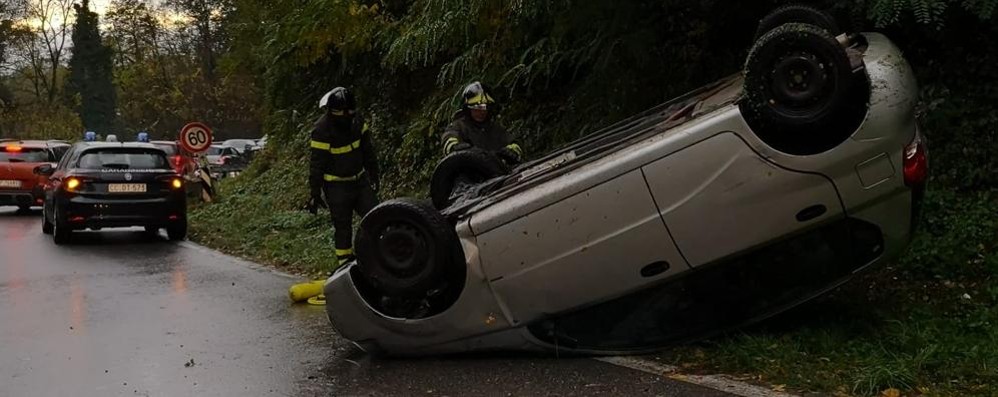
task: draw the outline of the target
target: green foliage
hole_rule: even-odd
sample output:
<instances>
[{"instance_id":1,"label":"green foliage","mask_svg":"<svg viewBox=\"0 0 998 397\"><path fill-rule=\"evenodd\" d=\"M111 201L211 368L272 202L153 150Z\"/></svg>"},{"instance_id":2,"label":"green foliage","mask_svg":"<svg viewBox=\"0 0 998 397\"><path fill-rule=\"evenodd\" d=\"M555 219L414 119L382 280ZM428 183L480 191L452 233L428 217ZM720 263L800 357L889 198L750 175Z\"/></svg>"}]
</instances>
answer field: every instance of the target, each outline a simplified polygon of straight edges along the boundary
<instances>
[{"instance_id":1,"label":"green foliage","mask_svg":"<svg viewBox=\"0 0 998 397\"><path fill-rule=\"evenodd\" d=\"M88 2L84 1L82 5L74 5L76 20L72 33L73 47L70 61L69 88L70 95L79 98L79 113L85 129L105 134L111 131L116 131L116 95L112 79L112 67L111 50L103 44L99 30L98 15L88 8Z\"/></svg>"},{"instance_id":2,"label":"green foliage","mask_svg":"<svg viewBox=\"0 0 998 397\"><path fill-rule=\"evenodd\" d=\"M6 109L0 109L0 138L45 139L62 139L71 140L78 139L82 126L77 114L65 106L38 103L13 106Z\"/></svg>"},{"instance_id":3,"label":"green foliage","mask_svg":"<svg viewBox=\"0 0 998 397\"><path fill-rule=\"evenodd\" d=\"M875 283L869 290L865 285L848 288L823 301L803 307L749 330L680 349L666 355L665 360L686 368L710 368L731 373L753 373L764 382L784 384L796 390L814 390L866 396L877 395L890 388L930 395L988 395L998 376L992 369L998 362L998 330L993 326L998 319L994 296L970 285L949 282L913 283L891 281Z\"/></svg>"},{"instance_id":4,"label":"green foliage","mask_svg":"<svg viewBox=\"0 0 998 397\"><path fill-rule=\"evenodd\" d=\"M930 191L924 204L924 219L920 226L920 231L902 261L903 269L920 279L944 278L949 279L987 279L998 275L998 231L998 192L988 191L959 193L952 190L935 188Z\"/></svg>"},{"instance_id":5,"label":"green foliage","mask_svg":"<svg viewBox=\"0 0 998 397\"><path fill-rule=\"evenodd\" d=\"M285 161L290 152L267 150L258 158L247 172L234 179L224 181L220 189L220 202L204 206L191 213L191 237L203 243L259 261L276 265L286 270L310 274L334 269L336 257L330 253L332 236L328 212L322 212L318 215L312 215L302 210L309 194L303 184L295 182L306 179L305 170L300 165L305 159L297 158L293 161Z\"/></svg>"},{"instance_id":6,"label":"green foliage","mask_svg":"<svg viewBox=\"0 0 998 397\"><path fill-rule=\"evenodd\" d=\"M883 27L899 23L904 15L910 15L918 23L941 29L945 24L946 13L955 6L959 7L973 14L981 20L989 20L995 16L995 10L998 5L998 0L869 0L869 17L877 27Z\"/></svg>"}]
</instances>

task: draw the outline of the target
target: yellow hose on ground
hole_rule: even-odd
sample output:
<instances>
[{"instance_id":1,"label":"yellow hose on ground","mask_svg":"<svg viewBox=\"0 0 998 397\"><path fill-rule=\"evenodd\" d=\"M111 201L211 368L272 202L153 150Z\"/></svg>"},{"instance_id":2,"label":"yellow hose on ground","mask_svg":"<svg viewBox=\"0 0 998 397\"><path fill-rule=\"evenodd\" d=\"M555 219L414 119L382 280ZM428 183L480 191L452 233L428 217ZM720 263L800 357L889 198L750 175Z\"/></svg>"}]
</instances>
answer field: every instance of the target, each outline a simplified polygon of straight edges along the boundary
<instances>
[{"instance_id":1,"label":"yellow hose on ground","mask_svg":"<svg viewBox=\"0 0 998 397\"><path fill-rule=\"evenodd\" d=\"M312 282L296 284L290 287L289 292L289 297L293 302L297 303L309 300L309 299L323 294L323 286L325 282L324 280L317 280Z\"/></svg>"}]
</instances>

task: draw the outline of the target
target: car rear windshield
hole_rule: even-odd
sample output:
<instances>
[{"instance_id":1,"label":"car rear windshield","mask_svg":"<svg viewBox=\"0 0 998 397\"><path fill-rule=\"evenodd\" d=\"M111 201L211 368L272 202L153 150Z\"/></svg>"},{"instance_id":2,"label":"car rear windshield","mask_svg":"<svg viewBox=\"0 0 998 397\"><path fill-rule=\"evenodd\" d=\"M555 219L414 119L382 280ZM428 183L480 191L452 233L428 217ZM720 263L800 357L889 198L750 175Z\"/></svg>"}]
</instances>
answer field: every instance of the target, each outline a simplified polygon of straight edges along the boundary
<instances>
[{"instance_id":1,"label":"car rear windshield","mask_svg":"<svg viewBox=\"0 0 998 397\"><path fill-rule=\"evenodd\" d=\"M213 146L206 151L206 155L221 155L224 149L223 147Z\"/></svg>"},{"instance_id":2,"label":"car rear windshield","mask_svg":"<svg viewBox=\"0 0 998 397\"><path fill-rule=\"evenodd\" d=\"M135 148L109 148L88 151L80 156L78 167L84 169L171 169L163 151Z\"/></svg>"},{"instance_id":3,"label":"car rear windshield","mask_svg":"<svg viewBox=\"0 0 998 397\"><path fill-rule=\"evenodd\" d=\"M175 144L163 143L154 143L154 145L158 148L162 150L169 156L176 155L178 151L176 146Z\"/></svg>"},{"instance_id":4,"label":"car rear windshield","mask_svg":"<svg viewBox=\"0 0 998 397\"><path fill-rule=\"evenodd\" d=\"M0 162L47 162L51 160L49 154L45 149L39 148L31 148L6 146L4 147L0 147Z\"/></svg>"}]
</instances>

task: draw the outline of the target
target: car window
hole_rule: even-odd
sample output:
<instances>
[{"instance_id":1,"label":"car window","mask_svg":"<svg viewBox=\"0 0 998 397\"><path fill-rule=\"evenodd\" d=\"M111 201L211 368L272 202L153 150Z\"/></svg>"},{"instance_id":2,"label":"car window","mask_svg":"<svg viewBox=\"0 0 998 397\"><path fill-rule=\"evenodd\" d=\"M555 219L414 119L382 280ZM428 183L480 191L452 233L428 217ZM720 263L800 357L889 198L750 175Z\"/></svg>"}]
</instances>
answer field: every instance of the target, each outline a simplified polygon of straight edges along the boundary
<instances>
[{"instance_id":1,"label":"car window","mask_svg":"<svg viewBox=\"0 0 998 397\"><path fill-rule=\"evenodd\" d=\"M208 155L218 155L222 154L223 150L223 148L215 146L212 146L207 150L205 154Z\"/></svg>"},{"instance_id":2,"label":"car window","mask_svg":"<svg viewBox=\"0 0 998 397\"><path fill-rule=\"evenodd\" d=\"M154 143L155 146L160 149L164 151L168 157L169 156L176 155L178 151L176 145L165 143Z\"/></svg>"},{"instance_id":3,"label":"car window","mask_svg":"<svg viewBox=\"0 0 998 397\"><path fill-rule=\"evenodd\" d=\"M133 148L107 148L105 149L91 150L86 152L81 155L78 163L78 168L89 169L171 169L163 151L156 150Z\"/></svg>"},{"instance_id":4,"label":"car window","mask_svg":"<svg viewBox=\"0 0 998 397\"><path fill-rule=\"evenodd\" d=\"M34 163L41 162L48 162L50 157L48 151L42 148L29 148L17 146L5 146L0 148L0 162L30 162Z\"/></svg>"},{"instance_id":5,"label":"car window","mask_svg":"<svg viewBox=\"0 0 998 397\"><path fill-rule=\"evenodd\" d=\"M60 162L68 151L70 147L68 146L56 146L52 148L52 149L54 156L53 162Z\"/></svg>"},{"instance_id":6,"label":"car window","mask_svg":"<svg viewBox=\"0 0 998 397\"><path fill-rule=\"evenodd\" d=\"M68 162L72 159L75 154L75 152L71 146L63 156L56 167L57 170L66 168Z\"/></svg>"}]
</instances>

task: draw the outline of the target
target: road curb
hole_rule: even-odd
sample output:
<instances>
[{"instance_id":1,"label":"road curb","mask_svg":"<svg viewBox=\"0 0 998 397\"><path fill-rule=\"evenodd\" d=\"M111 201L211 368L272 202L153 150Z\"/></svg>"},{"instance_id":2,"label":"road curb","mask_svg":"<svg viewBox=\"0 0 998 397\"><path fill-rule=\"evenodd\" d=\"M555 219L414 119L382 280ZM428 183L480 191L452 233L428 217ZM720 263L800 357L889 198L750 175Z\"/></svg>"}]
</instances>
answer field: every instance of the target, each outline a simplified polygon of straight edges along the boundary
<instances>
[{"instance_id":1,"label":"road curb","mask_svg":"<svg viewBox=\"0 0 998 397\"><path fill-rule=\"evenodd\" d=\"M268 272L291 280L301 280L306 278L304 277L295 275L278 270L271 266L261 264L245 259L234 256L199 244L189 240L179 242L179 245L192 249L200 251L216 257L223 258L232 262L255 270Z\"/></svg>"},{"instance_id":2,"label":"road curb","mask_svg":"<svg viewBox=\"0 0 998 397\"><path fill-rule=\"evenodd\" d=\"M784 392L775 391L767 388L743 382L726 375L685 375L680 373L678 367L636 357L619 356L599 357L594 359L605 363L668 378L677 381L694 384L703 387L724 392L743 397L798 397L797 395Z\"/></svg>"}]
</instances>

